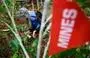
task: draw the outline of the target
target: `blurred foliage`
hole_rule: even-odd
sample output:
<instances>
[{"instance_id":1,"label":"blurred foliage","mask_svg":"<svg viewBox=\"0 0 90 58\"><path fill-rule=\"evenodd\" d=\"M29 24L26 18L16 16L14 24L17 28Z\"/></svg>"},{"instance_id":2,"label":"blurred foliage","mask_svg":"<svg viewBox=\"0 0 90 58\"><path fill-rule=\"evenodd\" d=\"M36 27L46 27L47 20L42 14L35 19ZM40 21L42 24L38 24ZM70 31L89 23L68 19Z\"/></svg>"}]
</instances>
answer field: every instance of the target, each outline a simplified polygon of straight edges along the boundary
<instances>
[{"instance_id":1,"label":"blurred foliage","mask_svg":"<svg viewBox=\"0 0 90 58\"><path fill-rule=\"evenodd\" d=\"M86 47L81 48L83 47L79 48L76 48L65 51L51 57L54 58L60 58L58 57L63 58L86 58L90 57L90 49L88 48L87 50Z\"/></svg>"},{"instance_id":2,"label":"blurred foliage","mask_svg":"<svg viewBox=\"0 0 90 58\"><path fill-rule=\"evenodd\" d=\"M82 9L83 7L83 9L88 17L89 15L90 17L90 0L77 0L77 1L81 7Z\"/></svg>"},{"instance_id":3,"label":"blurred foliage","mask_svg":"<svg viewBox=\"0 0 90 58\"><path fill-rule=\"evenodd\" d=\"M8 57L9 58L11 57L11 58L25 58L25 56L23 54L22 50L21 49L19 45L19 44L16 38L14 37L14 35L12 35L12 32L10 30L8 32L3 32L3 31L1 31L1 29L0 29L0 44L1 44L0 46L0 55L2 54L4 55L2 52L7 48L11 50L9 51L11 53L11 55L9 55L10 57ZM72 49L59 53L55 55L50 58L90 58L90 46L89 45L83 46L79 48L70 49ZM32 58L36 58L36 52L37 50L36 49L37 49L37 44L38 44L38 38L29 38L25 34L23 34L21 36L22 37L22 41L31 58L32 57ZM0 21L3 20L11 25L12 25L10 21L10 18L8 17L6 10L4 6L3 3L0 3ZM87 14L87 16L90 16L90 3L89 0L77 0L77 1L80 4L80 7L85 11L86 14ZM22 32L23 33L24 31L28 31L26 30L27 29L27 27L25 27L26 25L22 25L22 24L17 25L17 29L18 29L18 31ZM11 10L12 11L12 7L11 6L12 6L12 0L5 0L6 4L8 5L10 11ZM19 9L19 5L21 5L18 3L15 4L15 12ZM1 39L6 38L6 41L8 42L8 44L6 44L6 42ZM3 44L1 44L2 43L2 41L4 42L4 44L6 44L5 46ZM2 58L2 56L0 56L0 58ZM1 27L3 30L4 28ZM0 22L0 25L1 25L1 22ZM3 47L1 45L3 45ZM47 58L48 58L48 55ZM4 27L5 27L5 26ZM1 48L2 47L2 48Z\"/></svg>"}]
</instances>

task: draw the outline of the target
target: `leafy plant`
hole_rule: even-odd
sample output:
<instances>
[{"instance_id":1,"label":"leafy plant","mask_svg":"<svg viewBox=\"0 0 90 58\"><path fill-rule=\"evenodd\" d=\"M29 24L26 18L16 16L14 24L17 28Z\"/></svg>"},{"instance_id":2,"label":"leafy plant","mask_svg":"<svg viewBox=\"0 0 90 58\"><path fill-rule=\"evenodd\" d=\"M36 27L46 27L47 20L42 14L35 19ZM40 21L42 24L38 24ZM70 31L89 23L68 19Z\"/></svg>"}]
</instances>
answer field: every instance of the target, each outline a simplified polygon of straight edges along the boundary
<instances>
[{"instance_id":1,"label":"leafy plant","mask_svg":"<svg viewBox=\"0 0 90 58\"><path fill-rule=\"evenodd\" d=\"M13 1L15 0L5 0L6 5L5 7L5 4L1 3L0 4L0 21L4 21L3 23L7 25L6 26L9 28L6 28L10 30L7 32L1 32L0 30L0 38L4 37L3 36L7 38L7 37L11 38L7 41L9 41L9 45L11 49L11 58L25 58L24 54L22 50L19 42L17 39L20 38L21 41L19 41L23 43L20 44L24 43L23 44L26 49L26 51L28 51L29 56L32 58L36 58L37 54L36 56L38 42L38 38L28 38L24 33L25 32L27 31L25 27L27 25L23 26L21 23L21 25L17 25L16 23L16 26L12 25L16 22L12 23L13 21L11 20L17 19L15 18L15 14L17 10L18 8L19 10L19 3L17 6L17 1L16 3L15 1L16 5L14 5L14 11L13 8ZM87 46L81 46L83 47L68 50L57 54L51 57L52 58L86 58L90 57L90 45L85 45ZM80 5L80 7L84 10L88 17L89 15L90 17L90 2L87 2L87 0L77 0L77 1ZM7 5L8 8L10 13L8 16L7 13L8 15L7 11L8 11L6 7ZM18 34L17 36L17 32L18 30L18 33L21 32L24 34L20 35ZM48 35L44 37L47 37L45 38L47 42ZM46 56L46 58L49 58L49 56ZM15 28L17 28L17 31L16 32ZM6 34L10 34L10 36L8 35ZM13 17L14 19L10 18ZM15 11L15 13L12 12ZM11 13L11 17L10 16ZM1 38L0 40L2 40ZM1 22L0 23L1 25Z\"/></svg>"}]
</instances>

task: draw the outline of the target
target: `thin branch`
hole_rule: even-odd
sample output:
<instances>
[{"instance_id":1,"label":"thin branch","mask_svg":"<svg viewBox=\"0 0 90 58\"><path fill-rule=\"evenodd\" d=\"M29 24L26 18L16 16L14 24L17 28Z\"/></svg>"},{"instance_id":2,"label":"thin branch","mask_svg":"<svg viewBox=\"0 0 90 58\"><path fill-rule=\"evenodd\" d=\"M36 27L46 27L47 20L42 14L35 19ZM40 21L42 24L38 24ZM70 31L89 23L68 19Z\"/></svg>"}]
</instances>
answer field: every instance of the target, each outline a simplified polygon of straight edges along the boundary
<instances>
[{"instance_id":1,"label":"thin branch","mask_svg":"<svg viewBox=\"0 0 90 58\"><path fill-rule=\"evenodd\" d=\"M17 39L24 53L26 57L26 58L30 58L22 42L20 35L19 35L15 24L14 17L12 17L10 12L5 2L5 0L2 0L4 5L5 5L5 7L11 20L12 22L13 28L14 26L15 31L7 24L5 23L10 29L13 33Z\"/></svg>"},{"instance_id":2,"label":"thin branch","mask_svg":"<svg viewBox=\"0 0 90 58\"><path fill-rule=\"evenodd\" d=\"M9 29L11 30L14 35L16 34L12 27L8 24L4 22Z\"/></svg>"},{"instance_id":3,"label":"thin branch","mask_svg":"<svg viewBox=\"0 0 90 58\"><path fill-rule=\"evenodd\" d=\"M32 0L31 5L32 3L32 8L34 11L34 5L33 0Z\"/></svg>"},{"instance_id":4,"label":"thin branch","mask_svg":"<svg viewBox=\"0 0 90 58\"><path fill-rule=\"evenodd\" d=\"M43 58L46 58L47 52L50 42L50 38L49 38L46 46L44 50Z\"/></svg>"},{"instance_id":5,"label":"thin branch","mask_svg":"<svg viewBox=\"0 0 90 58\"><path fill-rule=\"evenodd\" d=\"M45 0L44 5L44 6L43 10L44 8L43 13L41 24L39 35L39 39L37 49L37 56L36 54L37 58L40 58L41 44L42 38L43 34L42 36L43 32L43 30L45 25L44 24L46 18L47 10L48 12L48 7L50 0Z\"/></svg>"},{"instance_id":6,"label":"thin branch","mask_svg":"<svg viewBox=\"0 0 90 58\"><path fill-rule=\"evenodd\" d=\"M51 56L49 56L49 58L53 57Z\"/></svg>"},{"instance_id":7,"label":"thin branch","mask_svg":"<svg viewBox=\"0 0 90 58\"><path fill-rule=\"evenodd\" d=\"M13 4L12 2L12 16L14 20L14 14L15 8L14 10L15 6L15 0L12 0Z\"/></svg>"},{"instance_id":8,"label":"thin branch","mask_svg":"<svg viewBox=\"0 0 90 58\"><path fill-rule=\"evenodd\" d=\"M5 5L5 7L11 20L12 22L13 27L15 30L16 33L17 31L17 29L15 24L14 19L11 15L11 14L5 2L5 0L2 0L4 5Z\"/></svg>"},{"instance_id":9,"label":"thin branch","mask_svg":"<svg viewBox=\"0 0 90 58\"><path fill-rule=\"evenodd\" d=\"M47 52L50 42L50 36L47 43L47 44L44 50L43 58L45 58L47 54ZM47 27L44 33L43 34L44 37L46 35L48 30L49 30L51 26L51 22Z\"/></svg>"},{"instance_id":10,"label":"thin branch","mask_svg":"<svg viewBox=\"0 0 90 58\"><path fill-rule=\"evenodd\" d=\"M39 11L39 0L35 0L37 1L37 8Z\"/></svg>"},{"instance_id":11,"label":"thin branch","mask_svg":"<svg viewBox=\"0 0 90 58\"><path fill-rule=\"evenodd\" d=\"M48 32L51 26L51 23L49 23L49 24L45 30L43 34L44 37L47 33L47 30Z\"/></svg>"},{"instance_id":12,"label":"thin branch","mask_svg":"<svg viewBox=\"0 0 90 58\"><path fill-rule=\"evenodd\" d=\"M41 6L43 6L43 2L44 1L40 0L41 4Z\"/></svg>"},{"instance_id":13,"label":"thin branch","mask_svg":"<svg viewBox=\"0 0 90 58\"><path fill-rule=\"evenodd\" d=\"M46 19L45 24L45 25L49 22L52 17L52 14L50 14L50 16Z\"/></svg>"}]
</instances>

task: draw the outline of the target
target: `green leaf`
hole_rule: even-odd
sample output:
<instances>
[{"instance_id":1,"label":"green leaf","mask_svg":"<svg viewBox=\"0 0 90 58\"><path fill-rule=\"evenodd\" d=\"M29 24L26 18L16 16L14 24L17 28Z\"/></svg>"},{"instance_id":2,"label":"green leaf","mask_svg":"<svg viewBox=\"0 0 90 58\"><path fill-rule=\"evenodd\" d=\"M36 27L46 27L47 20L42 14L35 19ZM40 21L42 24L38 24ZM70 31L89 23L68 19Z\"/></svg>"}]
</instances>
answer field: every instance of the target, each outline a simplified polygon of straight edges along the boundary
<instances>
[{"instance_id":1,"label":"green leaf","mask_svg":"<svg viewBox=\"0 0 90 58\"><path fill-rule=\"evenodd\" d=\"M18 56L17 50L11 58L22 58L19 54Z\"/></svg>"},{"instance_id":2,"label":"green leaf","mask_svg":"<svg viewBox=\"0 0 90 58\"><path fill-rule=\"evenodd\" d=\"M33 41L32 46L33 47L37 47L38 41L38 39L37 39Z\"/></svg>"},{"instance_id":3,"label":"green leaf","mask_svg":"<svg viewBox=\"0 0 90 58\"><path fill-rule=\"evenodd\" d=\"M77 53L76 50L77 49L71 49L60 53L53 56L52 58L64 58L69 56L73 56Z\"/></svg>"},{"instance_id":4,"label":"green leaf","mask_svg":"<svg viewBox=\"0 0 90 58\"><path fill-rule=\"evenodd\" d=\"M11 40L10 43L10 47L11 47L13 52L17 52L15 51L19 50L20 46L19 47L19 43L17 39L13 39L15 40Z\"/></svg>"},{"instance_id":5,"label":"green leaf","mask_svg":"<svg viewBox=\"0 0 90 58\"><path fill-rule=\"evenodd\" d=\"M5 0L6 4L10 6L11 4L12 6L12 0Z\"/></svg>"},{"instance_id":6,"label":"green leaf","mask_svg":"<svg viewBox=\"0 0 90 58\"><path fill-rule=\"evenodd\" d=\"M17 51L16 51L14 55L13 54L12 58L18 58Z\"/></svg>"},{"instance_id":7,"label":"green leaf","mask_svg":"<svg viewBox=\"0 0 90 58\"><path fill-rule=\"evenodd\" d=\"M6 11L6 10L1 4L0 6L0 13L5 13Z\"/></svg>"},{"instance_id":8,"label":"green leaf","mask_svg":"<svg viewBox=\"0 0 90 58\"><path fill-rule=\"evenodd\" d=\"M83 3L87 0L77 0L77 2Z\"/></svg>"}]
</instances>

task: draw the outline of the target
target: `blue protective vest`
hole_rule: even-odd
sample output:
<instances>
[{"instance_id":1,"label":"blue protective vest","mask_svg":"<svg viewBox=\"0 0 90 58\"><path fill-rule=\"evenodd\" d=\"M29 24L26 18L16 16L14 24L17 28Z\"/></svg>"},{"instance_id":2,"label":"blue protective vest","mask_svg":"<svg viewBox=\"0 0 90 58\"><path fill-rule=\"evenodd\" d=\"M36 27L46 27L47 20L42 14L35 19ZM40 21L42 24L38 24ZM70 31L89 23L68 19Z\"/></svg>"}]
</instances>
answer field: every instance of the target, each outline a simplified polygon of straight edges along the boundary
<instances>
[{"instance_id":1,"label":"blue protective vest","mask_svg":"<svg viewBox=\"0 0 90 58\"><path fill-rule=\"evenodd\" d=\"M41 23L39 19L38 21L35 11L29 11L28 14L28 19L30 23L31 21L32 29L37 30L41 29L40 28Z\"/></svg>"}]
</instances>

